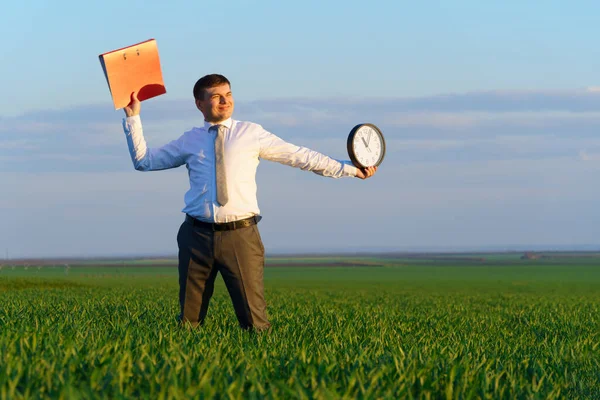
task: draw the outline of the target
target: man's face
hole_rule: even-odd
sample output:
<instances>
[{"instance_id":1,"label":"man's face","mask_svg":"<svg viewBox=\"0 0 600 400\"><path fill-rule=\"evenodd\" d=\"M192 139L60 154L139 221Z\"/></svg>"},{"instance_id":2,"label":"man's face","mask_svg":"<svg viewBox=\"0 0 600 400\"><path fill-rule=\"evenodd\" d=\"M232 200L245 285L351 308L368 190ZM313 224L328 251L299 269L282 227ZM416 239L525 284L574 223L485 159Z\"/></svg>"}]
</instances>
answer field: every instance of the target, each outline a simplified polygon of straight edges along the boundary
<instances>
[{"instance_id":1,"label":"man's face","mask_svg":"<svg viewBox=\"0 0 600 400\"><path fill-rule=\"evenodd\" d=\"M221 122L231 117L234 109L234 101L229 84L225 84L206 89L204 89L204 98L196 101L197 108L202 112L206 121L213 123Z\"/></svg>"}]
</instances>

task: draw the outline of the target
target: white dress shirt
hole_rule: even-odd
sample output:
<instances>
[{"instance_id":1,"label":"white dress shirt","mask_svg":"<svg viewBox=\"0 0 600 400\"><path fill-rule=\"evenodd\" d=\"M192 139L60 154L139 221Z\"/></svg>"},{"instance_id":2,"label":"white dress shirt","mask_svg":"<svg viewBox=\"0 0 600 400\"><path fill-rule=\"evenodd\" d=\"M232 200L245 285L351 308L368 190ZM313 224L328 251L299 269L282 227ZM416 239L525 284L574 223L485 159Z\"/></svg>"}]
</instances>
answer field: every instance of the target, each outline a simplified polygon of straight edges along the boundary
<instances>
[{"instance_id":1,"label":"white dress shirt","mask_svg":"<svg viewBox=\"0 0 600 400\"><path fill-rule=\"evenodd\" d=\"M216 177L214 143L216 132L209 132L211 123L205 122L203 127L191 129L175 140L157 149L148 148L145 142L140 115L123 119L123 126L135 170L145 171L160 170L178 167L185 164L188 169L190 188L184 196L185 206L183 212L202 221L223 223L251 217L260 213L257 200L257 186L255 177L260 158L307 170L323 176L336 178L357 176L357 168L348 161L338 161L315 151L288 143L257 124L249 122L237 121L230 118L220 123L227 128L224 140L226 176L229 200L225 206L220 206L216 199Z\"/></svg>"}]
</instances>

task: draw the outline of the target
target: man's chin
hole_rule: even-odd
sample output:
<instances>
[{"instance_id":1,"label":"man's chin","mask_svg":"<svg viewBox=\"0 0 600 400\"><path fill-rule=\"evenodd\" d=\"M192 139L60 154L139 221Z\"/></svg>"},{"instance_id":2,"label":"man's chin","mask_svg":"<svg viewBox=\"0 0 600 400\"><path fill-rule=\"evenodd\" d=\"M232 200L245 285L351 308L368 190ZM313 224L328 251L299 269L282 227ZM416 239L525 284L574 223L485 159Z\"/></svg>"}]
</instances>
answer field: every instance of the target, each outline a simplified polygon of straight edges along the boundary
<instances>
[{"instance_id":1,"label":"man's chin","mask_svg":"<svg viewBox=\"0 0 600 400\"><path fill-rule=\"evenodd\" d=\"M215 115L209 119L204 118L206 119L205 120L211 123L218 123L223 121L226 120L231 117L231 113L227 114L223 114Z\"/></svg>"},{"instance_id":2,"label":"man's chin","mask_svg":"<svg viewBox=\"0 0 600 400\"><path fill-rule=\"evenodd\" d=\"M227 113L223 113L218 116L219 119L220 117L220 121L226 120L227 119L231 117L232 113L233 112L225 112Z\"/></svg>"}]
</instances>

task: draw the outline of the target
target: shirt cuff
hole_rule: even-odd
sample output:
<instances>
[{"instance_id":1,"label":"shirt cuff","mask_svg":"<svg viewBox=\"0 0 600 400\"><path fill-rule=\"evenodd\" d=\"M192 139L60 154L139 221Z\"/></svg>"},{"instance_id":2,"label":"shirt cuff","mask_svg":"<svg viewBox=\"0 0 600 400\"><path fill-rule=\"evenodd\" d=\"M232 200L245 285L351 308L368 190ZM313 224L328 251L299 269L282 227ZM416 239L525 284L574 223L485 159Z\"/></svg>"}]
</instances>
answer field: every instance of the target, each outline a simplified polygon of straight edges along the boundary
<instances>
[{"instance_id":1,"label":"shirt cuff","mask_svg":"<svg viewBox=\"0 0 600 400\"><path fill-rule=\"evenodd\" d=\"M126 132L129 133L132 131L132 128L137 127L141 125L141 119L139 114L133 116L127 117L123 119L123 126Z\"/></svg>"},{"instance_id":2,"label":"shirt cuff","mask_svg":"<svg viewBox=\"0 0 600 400\"><path fill-rule=\"evenodd\" d=\"M344 161L343 164L343 175L346 176L352 177L356 177L358 173L358 169L350 162L348 161Z\"/></svg>"}]
</instances>

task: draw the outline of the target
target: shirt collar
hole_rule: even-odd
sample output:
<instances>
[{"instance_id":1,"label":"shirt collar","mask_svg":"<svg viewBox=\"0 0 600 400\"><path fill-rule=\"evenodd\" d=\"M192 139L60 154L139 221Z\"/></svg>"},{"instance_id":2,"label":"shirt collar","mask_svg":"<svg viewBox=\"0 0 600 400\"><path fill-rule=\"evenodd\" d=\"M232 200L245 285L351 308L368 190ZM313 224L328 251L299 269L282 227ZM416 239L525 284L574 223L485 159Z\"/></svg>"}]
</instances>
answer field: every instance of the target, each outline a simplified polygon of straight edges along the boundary
<instances>
[{"instance_id":1,"label":"shirt collar","mask_svg":"<svg viewBox=\"0 0 600 400\"><path fill-rule=\"evenodd\" d=\"M218 123L218 125L222 125L228 128L229 129L231 129L232 124L232 120L231 117L227 119ZM204 121L204 128L208 131L210 127L217 124L206 121Z\"/></svg>"}]
</instances>

